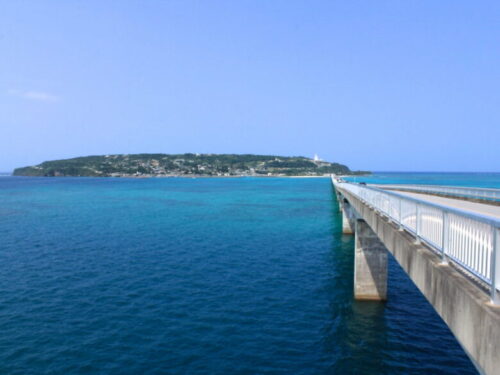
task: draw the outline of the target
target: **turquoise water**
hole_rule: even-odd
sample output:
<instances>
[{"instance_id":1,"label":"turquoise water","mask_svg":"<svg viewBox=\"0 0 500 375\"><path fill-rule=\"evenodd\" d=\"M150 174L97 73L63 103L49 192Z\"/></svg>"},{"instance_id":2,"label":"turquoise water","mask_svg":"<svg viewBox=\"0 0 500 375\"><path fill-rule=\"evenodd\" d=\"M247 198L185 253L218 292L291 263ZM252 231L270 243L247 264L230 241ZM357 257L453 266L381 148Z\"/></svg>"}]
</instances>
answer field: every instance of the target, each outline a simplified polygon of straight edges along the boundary
<instances>
[{"instance_id":1,"label":"turquoise water","mask_svg":"<svg viewBox=\"0 0 500 375\"><path fill-rule=\"evenodd\" d=\"M346 180L357 182L363 181L368 183L387 184L418 184L441 185L476 187L493 188L500 188L500 173L431 173L427 172L413 173L389 172L377 172L370 176L347 177Z\"/></svg>"},{"instance_id":2,"label":"turquoise water","mask_svg":"<svg viewBox=\"0 0 500 375\"><path fill-rule=\"evenodd\" d=\"M388 303L357 302L352 299L353 260L353 237L340 234L341 220L329 179L244 178L238 179L124 179L3 177L0 183L0 374L477 374L472 365L448 329L392 258L390 262Z\"/></svg>"}]
</instances>

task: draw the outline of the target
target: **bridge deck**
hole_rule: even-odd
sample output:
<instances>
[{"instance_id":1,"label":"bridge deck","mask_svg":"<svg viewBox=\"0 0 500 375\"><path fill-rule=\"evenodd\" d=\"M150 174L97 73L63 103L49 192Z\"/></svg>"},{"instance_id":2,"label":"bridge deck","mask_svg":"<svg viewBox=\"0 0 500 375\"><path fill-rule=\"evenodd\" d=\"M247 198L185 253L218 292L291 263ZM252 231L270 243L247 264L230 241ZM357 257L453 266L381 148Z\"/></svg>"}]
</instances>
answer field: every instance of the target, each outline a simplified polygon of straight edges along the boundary
<instances>
[{"instance_id":1,"label":"bridge deck","mask_svg":"<svg viewBox=\"0 0 500 375\"><path fill-rule=\"evenodd\" d=\"M422 200L429 202L443 205L455 208L496 218L500 218L500 206L498 206L482 203L473 202L460 199L456 199L425 194L402 191L397 191L399 194Z\"/></svg>"},{"instance_id":2,"label":"bridge deck","mask_svg":"<svg viewBox=\"0 0 500 375\"><path fill-rule=\"evenodd\" d=\"M371 229L381 243L393 256L447 324L481 373L487 375L500 375L499 345L500 341L500 301L498 297L500 289L500 277L496 271L500 269L500 236L500 206L434 195L402 191L381 191L381 186L374 187L340 181L332 178L342 208L344 221L353 221L355 234L355 297L359 290L371 292L369 296L384 297L387 286L383 283L387 273L382 256L378 253L372 237L364 229L363 222ZM470 274L480 278L488 285L488 293L470 278ZM429 243L433 243L431 247L420 241L415 241L415 234ZM357 266L362 274L359 278L356 273ZM447 256L448 262L443 262L443 255ZM401 225L407 230L399 230Z\"/></svg>"}]
</instances>

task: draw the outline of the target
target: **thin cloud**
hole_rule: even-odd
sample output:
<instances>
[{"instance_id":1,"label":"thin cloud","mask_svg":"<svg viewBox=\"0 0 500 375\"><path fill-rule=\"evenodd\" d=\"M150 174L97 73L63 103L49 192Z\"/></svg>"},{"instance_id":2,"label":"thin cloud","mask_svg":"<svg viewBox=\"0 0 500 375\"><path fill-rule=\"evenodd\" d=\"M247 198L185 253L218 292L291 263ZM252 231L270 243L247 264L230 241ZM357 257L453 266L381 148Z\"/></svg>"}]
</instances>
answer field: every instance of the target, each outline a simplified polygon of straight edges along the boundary
<instances>
[{"instance_id":1,"label":"thin cloud","mask_svg":"<svg viewBox=\"0 0 500 375\"><path fill-rule=\"evenodd\" d=\"M49 102L56 102L60 100L60 97L57 96L50 93L45 92L41 91L31 91L13 90L9 90L8 93L9 95L19 97L30 100Z\"/></svg>"}]
</instances>

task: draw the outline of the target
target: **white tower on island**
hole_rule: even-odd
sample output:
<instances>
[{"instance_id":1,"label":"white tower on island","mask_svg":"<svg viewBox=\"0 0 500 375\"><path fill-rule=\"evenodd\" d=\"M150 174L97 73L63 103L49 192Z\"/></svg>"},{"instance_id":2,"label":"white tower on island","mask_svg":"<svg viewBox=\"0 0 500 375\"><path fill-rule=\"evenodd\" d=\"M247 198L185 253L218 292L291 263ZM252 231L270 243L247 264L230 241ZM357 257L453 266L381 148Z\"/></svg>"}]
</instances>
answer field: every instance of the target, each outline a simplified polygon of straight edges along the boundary
<instances>
[{"instance_id":1,"label":"white tower on island","mask_svg":"<svg viewBox=\"0 0 500 375\"><path fill-rule=\"evenodd\" d=\"M312 160L317 161L321 161L321 160L317 154L314 154L314 159Z\"/></svg>"}]
</instances>

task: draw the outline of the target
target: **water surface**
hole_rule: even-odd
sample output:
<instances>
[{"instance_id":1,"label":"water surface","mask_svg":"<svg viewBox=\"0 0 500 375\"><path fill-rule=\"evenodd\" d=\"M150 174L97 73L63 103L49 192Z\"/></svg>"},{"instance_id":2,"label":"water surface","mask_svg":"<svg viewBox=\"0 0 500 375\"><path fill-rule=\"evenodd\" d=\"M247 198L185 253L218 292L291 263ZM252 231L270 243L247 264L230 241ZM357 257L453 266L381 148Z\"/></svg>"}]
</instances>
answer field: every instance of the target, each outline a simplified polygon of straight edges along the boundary
<instances>
[{"instance_id":1,"label":"water surface","mask_svg":"<svg viewBox=\"0 0 500 375\"><path fill-rule=\"evenodd\" d=\"M477 374L472 365L446 326L392 258L389 273L389 299L387 303L357 302L353 301L353 237L341 235L341 220L329 179L244 178L238 179L122 179L5 177L0 183L0 374L409 374Z\"/></svg>"},{"instance_id":2,"label":"water surface","mask_svg":"<svg viewBox=\"0 0 500 375\"><path fill-rule=\"evenodd\" d=\"M407 172L377 172L369 176L365 176L347 177L346 179L350 181L357 182L363 181L368 183L385 184L417 184L440 185L492 188L500 188L500 173L456 173L428 172L409 173Z\"/></svg>"}]
</instances>

